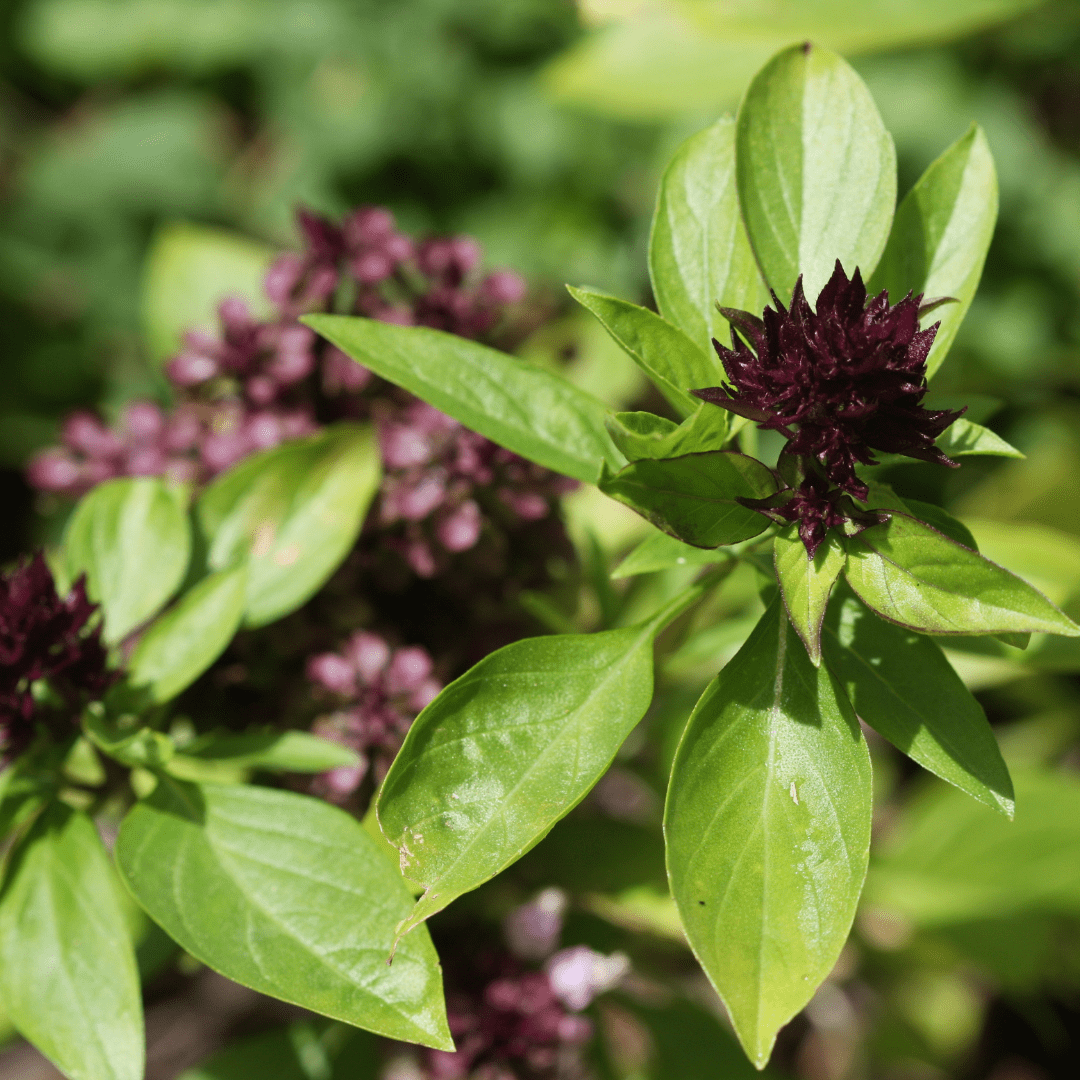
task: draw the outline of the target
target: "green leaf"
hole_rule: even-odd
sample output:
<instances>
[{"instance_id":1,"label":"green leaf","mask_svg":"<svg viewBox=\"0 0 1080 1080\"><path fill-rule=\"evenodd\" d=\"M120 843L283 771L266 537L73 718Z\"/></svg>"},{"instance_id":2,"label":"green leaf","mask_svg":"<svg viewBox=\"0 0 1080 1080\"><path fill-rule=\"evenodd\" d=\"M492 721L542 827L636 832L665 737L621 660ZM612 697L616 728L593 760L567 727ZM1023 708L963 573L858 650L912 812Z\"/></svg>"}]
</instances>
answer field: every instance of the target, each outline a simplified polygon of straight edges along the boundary
<instances>
[{"instance_id":1,"label":"green leaf","mask_svg":"<svg viewBox=\"0 0 1080 1080\"><path fill-rule=\"evenodd\" d=\"M231 232L183 223L171 223L160 228L152 241L145 264L141 302L143 326L148 347L153 359L160 362L176 354L182 346L183 333L193 329L220 334L217 306L226 297L238 297L249 303L254 318L272 318L273 311L263 292L263 280L274 255L274 250Z\"/></svg>"},{"instance_id":2,"label":"green leaf","mask_svg":"<svg viewBox=\"0 0 1080 1080\"><path fill-rule=\"evenodd\" d=\"M806 1004L833 967L850 929L867 866L871 815L871 766L858 722L842 690L826 667L814 668L776 598L738 654L707 689L690 718L674 762L665 815L670 883L691 947L727 1007L741 1044L759 1069L768 1061L777 1030Z\"/></svg>"},{"instance_id":3,"label":"green leaf","mask_svg":"<svg viewBox=\"0 0 1080 1080\"><path fill-rule=\"evenodd\" d=\"M146 726L134 716L127 715L117 718L109 716L104 705L98 701L88 704L82 715L83 731L93 744L113 759L129 767L156 768L169 762L174 754L174 744L168 736Z\"/></svg>"},{"instance_id":4,"label":"green leaf","mask_svg":"<svg viewBox=\"0 0 1080 1080\"><path fill-rule=\"evenodd\" d=\"M896 197L896 150L865 84L840 56L809 44L794 46L779 53L754 77L737 115L736 166L740 204L752 246L767 282L786 305L799 275L803 273L806 296L813 304L839 259L850 276L859 267L865 280L871 276L885 247L893 217Z\"/></svg>"},{"instance_id":5,"label":"green leaf","mask_svg":"<svg viewBox=\"0 0 1080 1080\"><path fill-rule=\"evenodd\" d=\"M94 824L86 815L55 802L39 817L14 854L0 897L0 987L6 1012L19 1031L72 1080L142 1080L144 1049L141 995L134 954L119 903L116 880Z\"/></svg>"},{"instance_id":6,"label":"green leaf","mask_svg":"<svg viewBox=\"0 0 1080 1080\"><path fill-rule=\"evenodd\" d=\"M982 130L977 125L940 156L927 170L899 207L881 264L870 281L873 293L887 288L894 303L910 291L932 297L952 296L959 302L936 308L923 322L941 324L927 360L928 377L933 375L944 359L975 294L994 229L998 207L998 186L992 155Z\"/></svg>"},{"instance_id":7,"label":"green leaf","mask_svg":"<svg viewBox=\"0 0 1080 1080\"><path fill-rule=\"evenodd\" d=\"M1024 771L1014 774L1017 813L1014 822L950 788L936 785L905 810L882 853L876 855L867 883L866 902L893 911L920 926L940 926L1030 912L1062 913L1074 918L1080 914L1080 863L1075 856L1080 842L1080 782L1069 773Z\"/></svg>"},{"instance_id":8,"label":"green leaf","mask_svg":"<svg viewBox=\"0 0 1080 1080\"><path fill-rule=\"evenodd\" d=\"M813 557L809 558L806 548L799 536L797 526L793 524L783 529L774 539L774 566L784 605L791 623L801 638L814 665L819 666L821 662L821 630L827 604L834 585L844 567L847 555L841 538L831 529Z\"/></svg>"},{"instance_id":9,"label":"green leaf","mask_svg":"<svg viewBox=\"0 0 1080 1080\"><path fill-rule=\"evenodd\" d=\"M688 545L662 532L656 532L651 535L628 554L610 576L614 579L626 578L679 566L705 566L728 561L732 556L731 550L703 549Z\"/></svg>"},{"instance_id":10,"label":"green leaf","mask_svg":"<svg viewBox=\"0 0 1080 1080\"><path fill-rule=\"evenodd\" d=\"M203 533L209 542L208 567L219 571L248 561L245 626L263 626L298 608L321 588L351 550L379 484L380 460L373 432L368 425L339 422L306 439L292 441L245 460L215 480L198 499L195 512Z\"/></svg>"},{"instance_id":11,"label":"green leaf","mask_svg":"<svg viewBox=\"0 0 1080 1080\"><path fill-rule=\"evenodd\" d=\"M858 716L920 765L976 799L1011 817L1014 809L1012 783L994 735L982 709L933 640L879 619L844 589L826 618L824 647L826 663L845 687Z\"/></svg>"},{"instance_id":12,"label":"green leaf","mask_svg":"<svg viewBox=\"0 0 1080 1080\"><path fill-rule=\"evenodd\" d=\"M246 563L234 568L210 574L181 597L177 604L158 618L141 638L128 664L129 677L134 685L147 687L152 700L159 703L170 700L196 680L227 647L240 624L245 609L248 569Z\"/></svg>"},{"instance_id":13,"label":"green leaf","mask_svg":"<svg viewBox=\"0 0 1080 1080\"><path fill-rule=\"evenodd\" d=\"M398 931L403 935L461 895L493 877L535 846L559 819L579 803L607 769L623 741L648 710L653 691L653 642L658 632L699 594L693 589L656 616L636 626L586 635L557 635L516 642L492 653L445 689L416 719L384 782L377 803L378 820L385 835L400 852L401 872L426 890Z\"/></svg>"},{"instance_id":14,"label":"green leaf","mask_svg":"<svg viewBox=\"0 0 1080 1080\"><path fill-rule=\"evenodd\" d=\"M598 486L606 494L630 507L660 529L679 540L697 547L711 548L748 539L761 533L769 525L764 515L740 505L738 498L763 498L776 492L777 482L771 471L757 460L735 452L717 451L661 460L643 460L630 464L617 473L605 471Z\"/></svg>"},{"instance_id":15,"label":"green leaf","mask_svg":"<svg viewBox=\"0 0 1080 1080\"><path fill-rule=\"evenodd\" d=\"M360 759L358 753L346 746L297 729L283 732L263 732L211 737L194 746L185 747L183 756L208 761L227 763L237 767L271 771L316 773L357 764Z\"/></svg>"},{"instance_id":16,"label":"green leaf","mask_svg":"<svg viewBox=\"0 0 1080 1080\"><path fill-rule=\"evenodd\" d=\"M408 912L413 900L396 871L354 817L321 801L285 791L242 785L191 785L163 776L149 798L136 805L122 822L115 857L124 879L141 906L190 954L241 985L385 1036L448 1050L453 1046L446 1023L438 960L425 929L400 944L389 966L395 926Z\"/></svg>"},{"instance_id":17,"label":"green leaf","mask_svg":"<svg viewBox=\"0 0 1080 1080\"><path fill-rule=\"evenodd\" d=\"M1021 459L1026 456L990 429L961 417L955 421L936 441L935 445L948 456L957 457L983 455Z\"/></svg>"},{"instance_id":18,"label":"green leaf","mask_svg":"<svg viewBox=\"0 0 1080 1080\"><path fill-rule=\"evenodd\" d=\"M605 404L559 376L498 351L451 334L425 328L395 326L374 320L332 315L312 315L302 320L354 359L496 443L547 468L588 483L595 483L603 461L618 467L623 461L604 429Z\"/></svg>"},{"instance_id":19,"label":"green leaf","mask_svg":"<svg viewBox=\"0 0 1080 1080\"><path fill-rule=\"evenodd\" d=\"M849 558L844 572L848 582L864 604L886 619L921 632L939 634L983 634L1045 632L1071 637L1080 636L1080 628L1039 592L1019 578L925 524L900 514L894 514L886 524L874 526L847 540Z\"/></svg>"},{"instance_id":20,"label":"green leaf","mask_svg":"<svg viewBox=\"0 0 1080 1080\"><path fill-rule=\"evenodd\" d=\"M67 525L63 540L62 563L69 584L86 572L89 597L102 605L104 617L103 638L110 644L118 642L167 603L184 578L190 556L191 540L183 490L168 487L162 480L146 478L113 480L99 485L80 501Z\"/></svg>"},{"instance_id":21,"label":"green leaf","mask_svg":"<svg viewBox=\"0 0 1080 1080\"><path fill-rule=\"evenodd\" d=\"M609 414L605 421L607 429L618 449L631 461L677 457L687 454L721 449L727 440L729 432L729 415L726 411L704 402L698 402L698 408L679 425L649 412L626 412Z\"/></svg>"},{"instance_id":22,"label":"green leaf","mask_svg":"<svg viewBox=\"0 0 1080 1080\"><path fill-rule=\"evenodd\" d=\"M597 318L615 341L635 362L650 379L675 410L685 417L696 411L702 402L687 392L693 388L714 385L722 378L721 366L711 350L707 353L680 329L653 312L613 296L587 289L567 286L571 296Z\"/></svg>"},{"instance_id":23,"label":"green leaf","mask_svg":"<svg viewBox=\"0 0 1080 1080\"><path fill-rule=\"evenodd\" d=\"M726 116L684 142L669 164L661 182L650 238L649 270L657 306L665 319L683 330L711 358L714 336L727 345L728 321L717 311L716 305L760 314L769 300L740 216L735 180L735 120Z\"/></svg>"},{"instance_id":24,"label":"green leaf","mask_svg":"<svg viewBox=\"0 0 1080 1080\"><path fill-rule=\"evenodd\" d=\"M898 509L906 508L914 518L925 523L951 539L977 552L979 549L974 537L966 525L938 506L907 498L902 500L894 499L892 504Z\"/></svg>"}]
</instances>

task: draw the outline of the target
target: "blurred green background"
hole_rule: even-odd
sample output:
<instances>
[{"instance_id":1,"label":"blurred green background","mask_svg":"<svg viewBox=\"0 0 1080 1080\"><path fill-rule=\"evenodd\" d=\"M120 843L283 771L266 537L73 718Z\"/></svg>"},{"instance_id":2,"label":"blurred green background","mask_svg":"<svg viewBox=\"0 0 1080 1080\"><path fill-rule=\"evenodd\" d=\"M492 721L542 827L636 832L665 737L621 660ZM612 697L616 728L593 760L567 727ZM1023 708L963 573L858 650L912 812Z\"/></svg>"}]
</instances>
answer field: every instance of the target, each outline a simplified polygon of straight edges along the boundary
<instances>
[{"instance_id":1,"label":"blurred green background","mask_svg":"<svg viewBox=\"0 0 1080 1080\"><path fill-rule=\"evenodd\" d=\"M3 560L25 549L42 528L21 470L30 452L54 440L59 418L78 405L112 412L127 399L158 390L143 298L148 253L160 231L183 221L244 237L237 263L295 242L291 214L297 202L332 215L360 202L390 205L408 231L468 231L484 243L489 263L518 268L555 312L564 311L561 283L589 284L648 301L645 254L656 179L679 141L736 103L749 74L777 48L807 36L848 54L866 79L898 144L901 193L974 119L984 126L1001 174L1001 216L981 289L936 387L978 404L992 426L1029 456L1015 464L976 459L955 472L913 465L890 475L902 493L941 500L973 524L985 552L1027 575L1068 606L1080 598L1080 1L1014 0L437 0L16 0L0 5L0 472ZM956 653L956 663L996 721L1011 764L1023 771L1017 826L995 821L963 797L905 773L885 747L877 745L880 853L850 958L807 1011L792 1068L807 1079L963 1077L1016 1080L1080 1076L1080 688L1078 655L1041 649L1026 657L1003 646L992 654ZM722 626L708 657L677 656L667 684L670 714L685 719L686 697L734 636ZM618 373L598 361L581 376L599 390ZM630 1062L620 1078L675 1076Z\"/></svg>"}]
</instances>

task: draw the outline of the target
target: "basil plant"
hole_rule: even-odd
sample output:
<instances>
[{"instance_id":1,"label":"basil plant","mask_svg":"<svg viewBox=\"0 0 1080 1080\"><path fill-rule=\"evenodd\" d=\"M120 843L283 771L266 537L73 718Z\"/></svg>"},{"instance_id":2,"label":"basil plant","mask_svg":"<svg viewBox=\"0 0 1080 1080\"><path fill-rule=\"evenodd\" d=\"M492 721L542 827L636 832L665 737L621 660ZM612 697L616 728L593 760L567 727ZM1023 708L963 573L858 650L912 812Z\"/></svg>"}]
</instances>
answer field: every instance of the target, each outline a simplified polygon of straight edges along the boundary
<instances>
[{"instance_id":1,"label":"basil plant","mask_svg":"<svg viewBox=\"0 0 1080 1080\"><path fill-rule=\"evenodd\" d=\"M377 797L377 821L420 897L397 928L400 951L431 916L518 860L590 792L648 709L653 695L653 644L660 632L711 595L743 561L762 570L764 613L741 649L703 693L685 727L670 776L664 822L669 884L690 946L724 1003L747 1056L764 1068L779 1029L805 1005L835 964L851 927L867 869L872 817L871 763L861 725L869 725L921 766L1007 816L1013 815L1013 785L984 713L942 653L942 638L990 636L1023 649L1032 634L1080 636L1080 628L1032 586L980 555L970 531L940 508L900 497L878 478L882 467L910 457L952 468L968 455L1020 456L1007 443L927 391L974 296L995 222L998 188L983 132L974 127L935 161L898 206L894 145L863 82L839 56L806 44L779 53L753 79L736 118L724 118L684 143L664 175L650 238L650 274L659 313L585 288L570 290L646 374L666 404L665 413L616 413L556 375L447 333L334 315L311 316L304 321L354 359L515 453L600 489L656 526L627 561L642 571L687 564L703 568L694 584L633 626L520 640L488 656L441 692L415 722Z\"/></svg>"}]
</instances>

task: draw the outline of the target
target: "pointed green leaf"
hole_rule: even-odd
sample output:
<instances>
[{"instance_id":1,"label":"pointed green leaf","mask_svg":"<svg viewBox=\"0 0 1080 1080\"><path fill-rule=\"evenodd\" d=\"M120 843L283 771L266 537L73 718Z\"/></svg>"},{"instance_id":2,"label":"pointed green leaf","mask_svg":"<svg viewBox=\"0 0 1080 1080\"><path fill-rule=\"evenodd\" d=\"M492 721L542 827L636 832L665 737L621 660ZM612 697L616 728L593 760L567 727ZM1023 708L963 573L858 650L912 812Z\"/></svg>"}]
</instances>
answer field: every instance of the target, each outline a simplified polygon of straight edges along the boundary
<instances>
[{"instance_id":1,"label":"pointed green leaf","mask_svg":"<svg viewBox=\"0 0 1080 1080\"><path fill-rule=\"evenodd\" d=\"M845 571L846 579L860 599L874 611L890 621L924 633L943 634L1054 633L1069 637L1080 636L1080 628L1038 591L1018 577L925 524L900 514L894 514L886 524L874 526L847 540L849 556Z\"/></svg>"},{"instance_id":2,"label":"pointed green leaf","mask_svg":"<svg viewBox=\"0 0 1080 1080\"><path fill-rule=\"evenodd\" d=\"M889 236L896 200L895 149L866 85L840 56L809 44L794 46L779 53L757 75L747 91L737 118L736 161L739 199L749 238L766 280L786 305L800 272L808 299L813 303L839 259L850 276L858 266L866 280L877 265Z\"/></svg>"},{"instance_id":3,"label":"pointed green leaf","mask_svg":"<svg viewBox=\"0 0 1080 1080\"><path fill-rule=\"evenodd\" d=\"M62 564L68 585L85 572L89 597L103 606L105 641L115 644L161 608L181 584L188 564L192 544L186 512L186 494L155 478L124 478L101 483L79 502L64 533Z\"/></svg>"},{"instance_id":4,"label":"pointed green leaf","mask_svg":"<svg viewBox=\"0 0 1080 1080\"><path fill-rule=\"evenodd\" d=\"M147 687L154 702L167 702L196 680L227 647L240 624L245 608L248 569L246 563L238 567L210 574L181 597L178 603L154 622L140 640L128 664L129 677L134 685Z\"/></svg>"},{"instance_id":5,"label":"pointed green leaf","mask_svg":"<svg viewBox=\"0 0 1080 1080\"><path fill-rule=\"evenodd\" d=\"M292 441L245 460L216 479L203 493L196 504L196 515L209 547L207 562L214 571L248 562L245 626L262 626L295 610L321 588L351 550L379 484L380 458L371 426L339 422L308 438Z\"/></svg>"},{"instance_id":6,"label":"pointed green leaf","mask_svg":"<svg viewBox=\"0 0 1080 1080\"><path fill-rule=\"evenodd\" d=\"M693 591L641 625L586 635L559 635L518 641L491 654L449 686L418 716L385 780L376 807L382 831L400 853L401 872L426 890L398 931L403 934L512 864L542 839L554 824L580 802L610 765L618 749L649 707L653 691L653 641L660 630L697 595Z\"/></svg>"},{"instance_id":7,"label":"pointed green leaf","mask_svg":"<svg viewBox=\"0 0 1080 1080\"><path fill-rule=\"evenodd\" d=\"M785 608L793 626L806 647L810 659L817 667L821 662L821 628L830 594L845 564L847 555L841 538L831 529L811 560L793 523L782 530L774 539L774 565Z\"/></svg>"},{"instance_id":8,"label":"pointed green leaf","mask_svg":"<svg viewBox=\"0 0 1080 1080\"><path fill-rule=\"evenodd\" d=\"M302 320L360 363L500 445L547 468L588 483L595 483L603 461L618 467L624 462L603 427L608 408L599 400L559 376L504 353L451 334L425 328L395 326L374 320L332 315L312 315Z\"/></svg>"},{"instance_id":9,"label":"pointed green leaf","mask_svg":"<svg viewBox=\"0 0 1080 1080\"><path fill-rule=\"evenodd\" d=\"M894 304L910 291L932 297L954 297L958 302L938 307L923 320L924 327L940 320L941 324L926 364L929 378L943 361L975 294L996 222L999 192L993 160L983 131L976 125L935 161L901 203L880 266L870 281L873 292L887 289Z\"/></svg>"},{"instance_id":10,"label":"pointed green leaf","mask_svg":"<svg viewBox=\"0 0 1080 1080\"><path fill-rule=\"evenodd\" d=\"M716 305L761 314L769 299L740 216L735 180L734 119L726 116L686 141L675 154L661 181L650 239L649 270L657 306L666 320L682 329L709 357L713 355L712 338L717 337L726 346L729 333L727 321L717 310Z\"/></svg>"},{"instance_id":11,"label":"pointed green leaf","mask_svg":"<svg viewBox=\"0 0 1080 1080\"><path fill-rule=\"evenodd\" d=\"M152 918L192 956L244 986L385 1036L441 1049L453 1049L446 1021L438 960L425 928L402 943L388 966L396 926L413 904L401 878L360 823L342 810L315 799L285 791L245 785L194 785L162 777L151 796L133 808L122 824L116 848L116 861L131 892Z\"/></svg>"},{"instance_id":12,"label":"pointed green leaf","mask_svg":"<svg viewBox=\"0 0 1080 1080\"><path fill-rule=\"evenodd\" d=\"M1013 784L984 712L933 640L879 619L845 589L832 606L825 623L824 646L826 662L844 686L859 717L923 767L977 799L1011 817L1013 810Z\"/></svg>"},{"instance_id":13,"label":"pointed green leaf","mask_svg":"<svg viewBox=\"0 0 1080 1080\"><path fill-rule=\"evenodd\" d=\"M973 535L964 523L955 518L939 506L908 498L901 500L895 498L891 500L893 508L909 512L911 516L925 523L956 542L977 552L979 547Z\"/></svg>"},{"instance_id":14,"label":"pointed green leaf","mask_svg":"<svg viewBox=\"0 0 1080 1080\"><path fill-rule=\"evenodd\" d=\"M614 579L626 578L678 566L705 566L727 561L732 557L730 549L704 549L688 545L662 532L654 532L626 556L610 576Z\"/></svg>"},{"instance_id":15,"label":"pointed green leaf","mask_svg":"<svg viewBox=\"0 0 1080 1080\"><path fill-rule=\"evenodd\" d=\"M314 773L357 764L360 759L358 754L348 746L302 731L301 730L254 732L236 735L211 736L192 746L185 747L182 757L229 764L237 768Z\"/></svg>"},{"instance_id":16,"label":"pointed green leaf","mask_svg":"<svg viewBox=\"0 0 1080 1080\"><path fill-rule=\"evenodd\" d=\"M689 393L690 389L715 385L722 377L722 368L711 349L708 354L681 330L649 310L615 297L591 290L568 286L568 290L575 300L595 315L611 336L646 374L675 410L685 417L696 411L701 402Z\"/></svg>"},{"instance_id":17,"label":"pointed green leaf","mask_svg":"<svg viewBox=\"0 0 1080 1080\"><path fill-rule=\"evenodd\" d=\"M711 548L748 539L764 531L769 521L762 515L739 504L738 498L763 498L776 492L777 482L771 471L757 460L735 452L718 451L693 454L671 459L638 461L613 474L605 471L598 486L604 493L630 507L660 529L685 543L704 548Z\"/></svg>"},{"instance_id":18,"label":"pointed green leaf","mask_svg":"<svg viewBox=\"0 0 1080 1080\"><path fill-rule=\"evenodd\" d=\"M859 725L843 691L825 666L814 668L776 598L738 654L708 688L692 714L675 757L665 814L669 878L690 945L727 1007L740 1042L758 1068L767 1063L778 1029L806 1004L833 967L850 929L867 867L871 814L871 766Z\"/></svg>"},{"instance_id":19,"label":"pointed green leaf","mask_svg":"<svg viewBox=\"0 0 1080 1080\"><path fill-rule=\"evenodd\" d=\"M721 449L726 441L729 433L729 415L726 411L704 402L699 402L696 410L679 425L649 412L626 412L611 414L605 419L607 429L616 445L629 461L678 457L687 454Z\"/></svg>"},{"instance_id":20,"label":"pointed green leaf","mask_svg":"<svg viewBox=\"0 0 1080 1080\"><path fill-rule=\"evenodd\" d=\"M55 802L40 816L14 853L0 897L0 990L6 1012L19 1031L72 1080L142 1080L144 1043L141 993L134 953L116 891L119 887L94 824L87 816Z\"/></svg>"},{"instance_id":21,"label":"pointed green leaf","mask_svg":"<svg viewBox=\"0 0 1080 1080\"><path fill-rule=\"evenodd\" d=\"M948 456L957 457L983 455L1022 459L1025 455L1011 445L990 429L961 417L952 424L936 441L935 445Z\"/></svg>"}]
</instances>

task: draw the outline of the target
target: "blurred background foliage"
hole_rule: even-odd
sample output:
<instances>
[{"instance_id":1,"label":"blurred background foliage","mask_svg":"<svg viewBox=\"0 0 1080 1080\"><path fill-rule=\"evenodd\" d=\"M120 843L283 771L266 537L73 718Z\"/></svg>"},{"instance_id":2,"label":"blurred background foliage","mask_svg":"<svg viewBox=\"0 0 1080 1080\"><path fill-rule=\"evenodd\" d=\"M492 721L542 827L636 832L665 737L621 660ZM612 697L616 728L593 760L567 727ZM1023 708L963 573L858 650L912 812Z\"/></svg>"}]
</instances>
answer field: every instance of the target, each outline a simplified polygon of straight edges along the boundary
<instances>
[{"instance_id":1,"label":"blurred background foliage","mask_svg":"<svg viewBox=\"0 0 1080 1080\"><path fill-rule=\"evenodd\" d=\"M564 303L561 283L589 284L646 302L645 248L657 177L678 142L736 103L748 77L775 48L807 36L849 54L867 81L898 144L901 192L975 119L985 128L1001 177L1001 216L982 287L934 390L975 404L1027 460L978 459L953 472L912 464L888 474L901 493L941 500L972 525L984 552L1031 578L1076 616L1080 603L1080 2L1020 0L465 0L5 0L0 6L0 484L5 560L48 531L20 471L31 452L54 439L60 416L77 405L112 413L130 397L164 392L156 370L186 325L204 323L222 291L255 295L270 252L295 243L291 214L297 202L331 215L363 202L389 205L407 231L471 232L484 244L489 263L520 269L552 318L522 350L532 360L569 359L572 377L615 402L628 403L641 388L605 340ZM790 1036L789 1069L809 1079L962 1077L1021 1080L1080 1075L1080 656L1070 643L1034 643L1030 652L961 641L952 657L993 718L1018 779L1018 820L1011 826L956 792L903 771L897 756L877 741L878 853L852 946ZM622 873L656 845L654 810L683 720L701 684L738 646L758 600L751 574L724 591L692 653L674 648L648 737L631 741L619 769L643 799L641 837L586 846L570 821L522 865L538 886L564 878L577 856L598 942L636 953L679 949L657 867ZM744 1075L722 1041L696 1057L671 1032L699 1030L695 1016L656 1021L639 1000L600 1018L611 1048L600 1069L618 1080L691 1080ZM290 1031L197 1076L271 1076L257 1062L275 1061L284 1076L362 1075L326 1061L340 1033ZM621 516L591 518L601 496L571 499L571 521L598 583L636 534ZM600 583L594 607L615 602Z\"/></svg>"}]
</instances>

